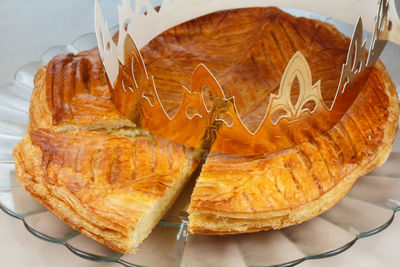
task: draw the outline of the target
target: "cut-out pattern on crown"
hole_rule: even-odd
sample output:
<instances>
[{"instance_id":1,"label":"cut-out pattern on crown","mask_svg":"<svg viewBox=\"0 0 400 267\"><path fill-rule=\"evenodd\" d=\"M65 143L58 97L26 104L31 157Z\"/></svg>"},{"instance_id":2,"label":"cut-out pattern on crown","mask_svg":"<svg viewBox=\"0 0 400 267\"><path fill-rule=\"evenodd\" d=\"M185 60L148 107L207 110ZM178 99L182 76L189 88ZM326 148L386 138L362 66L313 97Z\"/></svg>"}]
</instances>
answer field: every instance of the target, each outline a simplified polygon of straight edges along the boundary
<instances>
[{"instance_id":1,"label":"cut-out pattern on crown","mask_svg":"<svg viewBox=\"0 0 400 267\"><path fill-rule=\"evenodd\" d=\"M114 103L119 110L130 119L152 133L182 144L232 154L251 155L276 151L293 146L325 132L335 125L353 103L362 88L359 84L363 75L367 75L370 67L376 62L387 41L389 28L387 16L388 6L387 0L380 1L377 21L368 59L365 62L365 42L362 35L363 27L361 17L357 22L348 51L347 60L343 66L335 98L330 107L326 106L321 94L321 80L312 85L312 73L305 57L298 50L289 62L283 74L277 95L270 95L269 104L264 117L255 131L250 131L242 121L237 111L235 97L227 98L217 80L204 64L199 64L193 72L189 89L182 87L183 93L181 104L173 116L168 115L161 102L152 76L148 74L142 57L136 44L132 37L136 32L146 30L135 26L132 22L147 18L157 17L157 13L147 1L138 1L134 13L128 1L123 0L123 5L119 7L120 21L118 44L113 41L107 25L104 21L99 6L96 2L96 31L100 52L110 84ZM296 78L299 83L299 95L296 104L291 103L291 87ZM207 107L202 94L204 85L209 87L213 101L211 107ZM159 12L165 14L172 1L164 1ZM148 40L139 33L141 46ZM139 15L142 6L146 6L147 14ZM118 69L114 67L114 61L118 61ZM126 20L131 22L125 25Z\"/></svg>"}]
</instances>

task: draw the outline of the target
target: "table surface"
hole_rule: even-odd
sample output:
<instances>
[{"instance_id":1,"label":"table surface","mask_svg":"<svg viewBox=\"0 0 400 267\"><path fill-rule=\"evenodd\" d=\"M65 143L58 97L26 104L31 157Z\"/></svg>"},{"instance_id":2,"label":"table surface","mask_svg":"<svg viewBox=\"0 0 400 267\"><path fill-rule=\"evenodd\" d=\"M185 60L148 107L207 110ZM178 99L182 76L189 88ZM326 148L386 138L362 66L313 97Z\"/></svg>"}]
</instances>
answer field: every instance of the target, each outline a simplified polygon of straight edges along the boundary
<instances>
[{"instance_id":1,"label":"table surface","mask_svg":"<svg viewBox=\"0 0 400 267\"><path fill-rule=\"evenodd\" d=\"M93 0L72 0L68 1L60 0L14 1L0 0L0 80L2 84L6 83L12 80L17 69L25 63L38 60L46 49L52 46L68 44L78 36L93 31ZM31 235L20 221L0 212L0 266L27 266L34 267L83 266L87 267L92 266L120 266L116 264L91 262L76 256L70 252L65 247L43 241ZM391 267L400 265L398 251L400 236L400 219L398 215L390 227L377 235L358 241L353 247L341 254L330 258L305 262L298 266L374 266ZM109 5L105 15L110 21L109 26L117 23L115 16L110 16L116 11L113 3L106 0L105 3Z\"/></svg>"}]
</instances>

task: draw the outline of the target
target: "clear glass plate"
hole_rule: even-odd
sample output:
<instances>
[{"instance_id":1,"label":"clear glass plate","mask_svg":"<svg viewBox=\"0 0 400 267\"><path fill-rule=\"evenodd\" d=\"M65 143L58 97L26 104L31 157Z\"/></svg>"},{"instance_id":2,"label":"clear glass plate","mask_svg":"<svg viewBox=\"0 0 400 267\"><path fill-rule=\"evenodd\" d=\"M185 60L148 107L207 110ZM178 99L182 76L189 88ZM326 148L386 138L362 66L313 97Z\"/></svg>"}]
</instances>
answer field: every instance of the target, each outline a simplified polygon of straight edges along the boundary
<instances>
[{"instance_id":1,"label":"clear glass plate","mask_svg":"<svg viewBox=\"0 0 400 267\"><path fill-rule=\"evenodd\" d=\"M13 148L25 134L28 121L28 110L34 74L39 67L45 64L56 54L86 50L96 46L96 39L93 32L79 37L69 45L53 47L45 52L40 61L30 63L21 67L12 82L0 87L0 208L6 213L22 221L29 232L41 239L64 246L80 257L99 262L115 262L127 266L293 266L307 260L329 257L336 255L348 249L358 240L379 233L390 225L396 212L400 210L400 172L398 166L400 159L400 137L397 136L392 152L384 166L360 179L346 197L331 209L320 216L302 224L280 230L228 236L213 236L187 235L186 230L187 222L181 212L187 200L181 198L140 247L136 255L121 254L102 245L73 230L62 221L45 209L26 192L16 181L12 152ZM307 15L302 10L301 15ZM388 67L389 72L394 69ZM182 194L183 198L189 194Z\"/></svg>"}]
</instances>

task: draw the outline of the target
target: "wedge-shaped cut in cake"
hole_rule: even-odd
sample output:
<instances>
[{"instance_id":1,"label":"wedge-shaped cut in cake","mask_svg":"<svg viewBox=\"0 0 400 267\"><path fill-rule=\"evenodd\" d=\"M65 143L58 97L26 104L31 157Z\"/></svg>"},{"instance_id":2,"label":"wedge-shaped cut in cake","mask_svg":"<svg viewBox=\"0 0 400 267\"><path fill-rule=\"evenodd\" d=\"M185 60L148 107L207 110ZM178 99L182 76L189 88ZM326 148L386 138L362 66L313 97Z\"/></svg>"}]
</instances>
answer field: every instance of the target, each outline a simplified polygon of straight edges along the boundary
<instances>
[{"instance_id":1,"label":"wedge-shaped cut in cake","mask_svg":"<svg viewBox=\"0 0 400 267\"><path fill-rule=\"evenodd\" d=\"M19 183L47 208L72 227L90 237L114 249L125 253L134 251L149 234L173 202L184 186L199 163L199 152L161 138L137 137L136 139L93 132L79 131L56 133L47 129L39 129L30 132L15 149L14 153Z\"/></svg>"}]
</instances>

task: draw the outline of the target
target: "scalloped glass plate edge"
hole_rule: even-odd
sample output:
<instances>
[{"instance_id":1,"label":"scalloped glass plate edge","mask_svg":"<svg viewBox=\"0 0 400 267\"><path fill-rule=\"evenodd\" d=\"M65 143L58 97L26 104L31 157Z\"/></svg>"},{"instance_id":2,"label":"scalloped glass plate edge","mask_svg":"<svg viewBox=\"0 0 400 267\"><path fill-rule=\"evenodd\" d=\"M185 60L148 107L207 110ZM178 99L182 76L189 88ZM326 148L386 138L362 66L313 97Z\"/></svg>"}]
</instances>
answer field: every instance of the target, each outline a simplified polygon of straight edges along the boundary
<instances>
[{"instance_id":1,"label":"scalloped glass plate edge","mask_svg":"<svg viewBox=\"0 0 400 267\"><path fill-rule=\"evenodd\" d=\"M297 265L307 260L313 260L326 258L334 256L339 254L345 251L354 245L358 240L372 236L381 232L391 225L394 219L396 212L400 211L400 207L395 207L391 210L393 210L392 216L385 223L378 227L369 231L360 233L352 240L346 244L338 248L332 250L317 254L303 257L292 261L276 265L269 265L269 267L289 267Z\"/></svg>"},{"instance_id":2,"label":"scalloped glass plate edge","mask_svg":"<svg viewBox=\"0 0 400 267\"><path fill-rule=\"evenodd\" d=\"M117 252L115 257L103 257L85 252L81 250L74 247L67 243L68 240L80 234L79 232L75 232L75 234L71 234L69 237L62 240L54 238L40 232L29 226L29 224L25 221L24 217L6 208L0 203L0 209L7 214L22 221L26 229L33 235L42 240L53 243L65 246L67 249L76 255L85 259L97 262L108 262L119 263L124 266L131 267L144 267L141 265L136 265L125 261L119 258L124 254ZM395 216L398 211L400 211L400 207L394 207L391 217L382 225L372 230L360 233L351 241L338 248L321 253L307 256L294 260L285 263L274 265L266 265L264 266L279 267L288 267L297 265L307 260L311 260L320 259L331 257L339 254L345 251L354 245L358 240L372 236L381 232L390 226L393 221Z\"/></svg>"}]
</instances>

